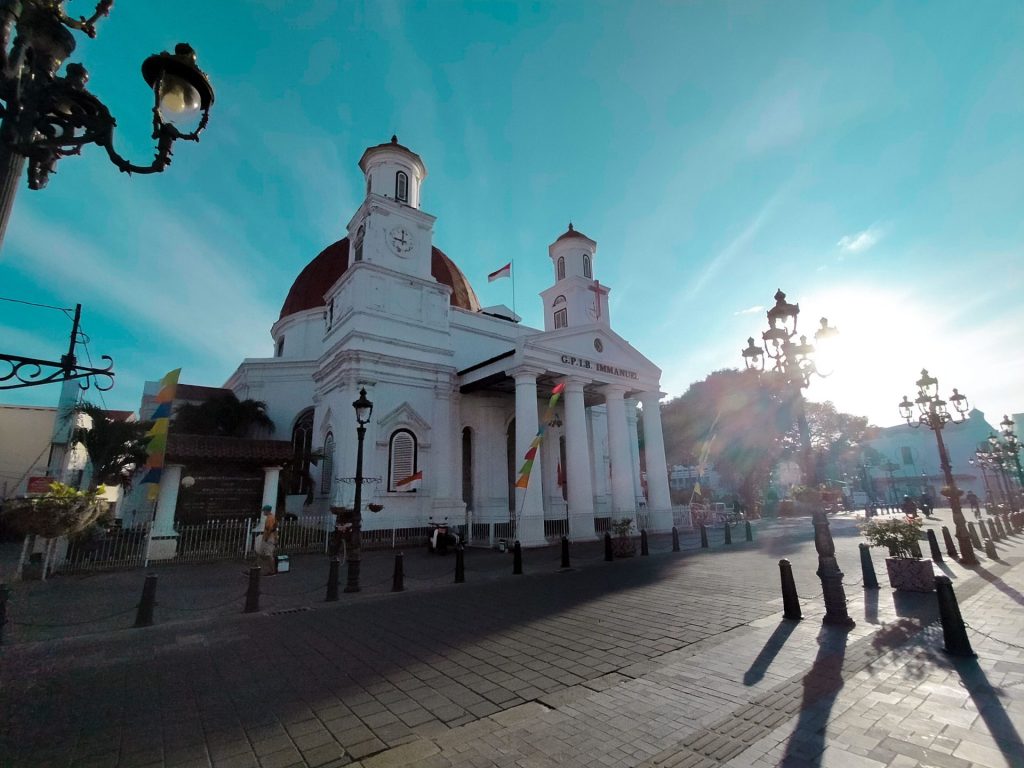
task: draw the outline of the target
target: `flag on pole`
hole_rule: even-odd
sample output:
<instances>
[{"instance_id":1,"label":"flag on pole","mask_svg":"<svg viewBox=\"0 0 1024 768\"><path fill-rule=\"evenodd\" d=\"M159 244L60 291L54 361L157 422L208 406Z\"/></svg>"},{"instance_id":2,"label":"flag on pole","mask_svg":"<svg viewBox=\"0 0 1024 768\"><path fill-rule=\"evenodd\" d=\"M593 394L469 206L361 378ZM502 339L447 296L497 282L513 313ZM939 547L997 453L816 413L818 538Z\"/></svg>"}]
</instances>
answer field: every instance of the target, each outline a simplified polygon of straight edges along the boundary
<instances>
[{"instance_id":1,"label":"flag on pole","mask_svg":"<svg viewBox=\"0 0 1024 768\"><path fill-rule=\"evenodd\" d=\"M395 483L395 490L405 492L417 490L420 486L423 479L423 471L421 470Z\"/></svg>"},{"instance_id":2,"label":"flag on pole","mask_svg":"<svg viewBox=\"0 0 1024 768\"><path fill-rule=\"evenodd\" d=\"M493 282L493 281L511 276L511 271L512 263L510 262L487 276L488 282Z\"/></svg>"},{"instance_id":3,"label":"flag on pole","mask_svg":"<svg viewBox=\"0 0 1024 768\"><path fill-rule=\"evenodd\" d=\"M149 440L147 446L148 455L145 467L146 472L141 483L150 485L146 494L149 501L154 501L157 497L165 459L171 409L175 396L181 369L169 371L162 379L155 399L156 407L152 416L153 425L147 433Z\"/></svg>"}]
</instances>

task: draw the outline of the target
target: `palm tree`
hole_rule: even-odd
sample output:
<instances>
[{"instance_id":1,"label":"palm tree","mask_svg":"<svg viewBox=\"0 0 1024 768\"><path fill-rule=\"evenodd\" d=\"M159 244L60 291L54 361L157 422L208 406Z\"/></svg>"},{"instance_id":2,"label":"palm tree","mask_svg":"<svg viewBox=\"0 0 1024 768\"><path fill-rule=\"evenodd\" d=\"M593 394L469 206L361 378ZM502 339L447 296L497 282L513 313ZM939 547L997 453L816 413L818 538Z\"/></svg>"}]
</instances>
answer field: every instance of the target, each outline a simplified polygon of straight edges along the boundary
<instances>
[{"instance_id":1,"label":"palm tree","mask_svg":"<svg viewBox=\"0 0 1024 768\"><path fill-rule=\"evenodd\" d=\"M89 403L82 403L74 410L89 417L92 425L75 427L70 442L82 444L88 454L93 470L89 487L94 490L99 484L120 486L126 489L130 488L132 476L136 469L144 465L147 459L148 432L152 424L148 422L129 421L111 417L106 410Z\"/></svg>"},{"instance_id":2,"label":"palm tree","mask_svg":"<svg viewBox=\"0 0 1024 768\"><path fill-rule=\"evenodd\" d=\"M189 403L182 405L177 411L173 420L174 432L185 434L238 437L248 437L254 432L271 432L274 428L274 423L266 413L267 407L265 402L250 399L239 400L233 392L227 392L197 405Z\"/></svg>"}]
</instances>

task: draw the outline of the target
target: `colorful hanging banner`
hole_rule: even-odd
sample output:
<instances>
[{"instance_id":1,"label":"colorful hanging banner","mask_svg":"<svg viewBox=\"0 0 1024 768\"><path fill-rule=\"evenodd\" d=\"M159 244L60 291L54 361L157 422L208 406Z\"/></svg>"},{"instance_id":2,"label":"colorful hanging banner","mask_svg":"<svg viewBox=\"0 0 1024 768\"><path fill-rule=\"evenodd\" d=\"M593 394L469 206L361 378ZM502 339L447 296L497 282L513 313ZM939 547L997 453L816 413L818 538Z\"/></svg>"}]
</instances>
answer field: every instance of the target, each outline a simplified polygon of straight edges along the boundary
<instances>
[{"instance_id":1,"label":"colorful hanging banner","mask_svg":"<svg viewBox=\"0 0 1024 768\"><path fill-rule=\"evenodd\" d=\"M520 470L519 476L515 484L516 488L527 489L537 451L542 441L545 428L549 421L553 418L555 406L565 387L564 381L554 387L544 416L541 421L538 433L532 441L524 457L524 462Z\"/></svg>"},{"instance_id":2,"label":"colorful hanging banner","mask_svg":"<svg viewBox=\"0 0 1024 768\"><path fill-rule=\"evenodd\" d=\"M150 502L156 500L165 459L171 410L181 370L180 368L168 372L162 379L155 400L157 406L152 416L153 425L147 433L149 440L147 445L148 455L145 467L146 472L141 483L149 485L147 497Z\"/></svg>"}]
</instances>

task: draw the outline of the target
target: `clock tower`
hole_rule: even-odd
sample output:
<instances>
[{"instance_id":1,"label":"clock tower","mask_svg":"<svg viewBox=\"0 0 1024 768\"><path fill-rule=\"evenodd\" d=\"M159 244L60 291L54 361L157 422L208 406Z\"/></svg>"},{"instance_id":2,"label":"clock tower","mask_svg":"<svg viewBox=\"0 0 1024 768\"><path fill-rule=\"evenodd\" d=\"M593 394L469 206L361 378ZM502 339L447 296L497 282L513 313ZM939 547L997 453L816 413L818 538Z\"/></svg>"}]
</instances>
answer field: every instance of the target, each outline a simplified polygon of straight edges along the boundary
<instances>
[{"instance_id":1,"label":"clock tower","mask_svg":"<svg viewBox=\"0 0 1024 768\"><path fill-rule=\"evenodd\" d=\"M554 271L555 283L540 294L544 303L545 332L568 327L573 328L588 325L597 325L610 328L608 301L609 288L600 284L595 278L594 265L597 247L596 242L574 228L570 222L568 229L549 246L549 253Z\"/></svg>"},{"instance_id":2,"label":"clock tower","mask_svg":"<svg viewBox=\"0 0 1024 768\"><path fill-rule=\"evenodd\" d=\"M365 176L366 192L365 199L348 224L349 256L350 263L364 261L388 269L426 279L432 279L431 268L432 230L436 218L420 210L421 188L427 172L420 156L398 143L397 136L392 136L391 142L368 148L358 163Z\"/></svg>"}]
</instances>

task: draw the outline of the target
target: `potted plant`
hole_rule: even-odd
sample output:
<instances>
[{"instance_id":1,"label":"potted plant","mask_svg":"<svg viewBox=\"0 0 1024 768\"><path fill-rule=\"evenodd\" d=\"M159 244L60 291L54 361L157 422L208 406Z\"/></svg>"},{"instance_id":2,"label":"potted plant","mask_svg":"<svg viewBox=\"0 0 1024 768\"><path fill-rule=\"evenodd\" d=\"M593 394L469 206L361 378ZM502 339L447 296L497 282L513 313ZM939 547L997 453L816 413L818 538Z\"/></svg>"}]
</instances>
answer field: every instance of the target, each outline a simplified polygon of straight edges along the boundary
<instances>
[{"instance_id":1,"label":"potted plant","mask_svg":"<svg viewBox=\"0 0 1024 768\"><path fill-rule=\"evenodd\" d=\"M934 573L931 560L921 558L919 540L923 522L920 518L907 516L902 518L885 519L873 518L861 527L862 533L871 545L886 547L891 555L885 559L890 584L894 589L908 591L929 592L934 590Z\"/></svg>"},{"instance_id":2,"label":"potted plant","mask_svg":"<svg viewBox=\"0 0 1024 768\"><path fill-rule=\"evenodd\" d=\"M629 518L623 518L620 520L611 520L610 524L613 535L612 549L614 557L628 557L636 555L636 546L630 534L633 526L633 521Z\"/></svg>"}]
</instances>

